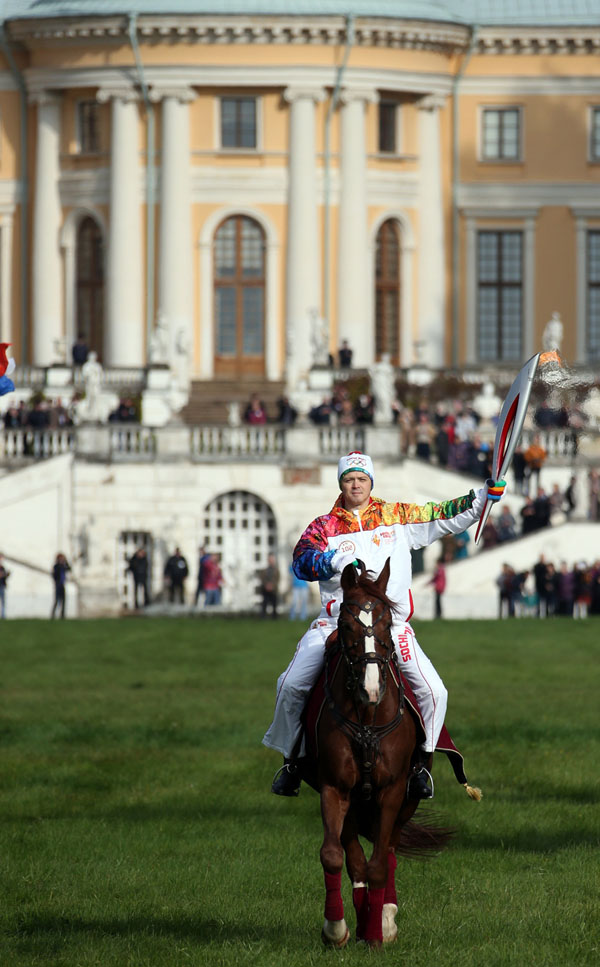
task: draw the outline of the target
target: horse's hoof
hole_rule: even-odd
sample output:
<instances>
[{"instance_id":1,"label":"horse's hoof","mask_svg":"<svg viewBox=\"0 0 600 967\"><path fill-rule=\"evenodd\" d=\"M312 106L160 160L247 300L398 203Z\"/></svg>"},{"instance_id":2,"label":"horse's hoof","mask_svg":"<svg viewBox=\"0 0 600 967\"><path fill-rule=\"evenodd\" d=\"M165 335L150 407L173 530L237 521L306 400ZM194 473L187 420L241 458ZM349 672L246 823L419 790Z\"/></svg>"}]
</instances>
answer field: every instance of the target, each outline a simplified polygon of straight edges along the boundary
<instances>
[{"instance_id":1,"label":"horse's hoof","mask_svg":"<svg viewBox=\"0 0 600 967\"><path fill-rule=\"evenodd\" d=\"M383 944L394 942L397 938L398 930L395 919L398 909L397 905L392 903L388 903L383 905L382 922Z\"/></svg>"},{"instance_id":2,"label":"horse's hoof","mask_svg":"<svg viewBox=\"0 0 600 967\"><path fill-rule=\"evenodd\" d=\"M321 932L321 938L324 945L340 949L346 946L350 937L350 933L345 920L337 921L330 921L326 920Z\"/></svg>"}]
</instances>

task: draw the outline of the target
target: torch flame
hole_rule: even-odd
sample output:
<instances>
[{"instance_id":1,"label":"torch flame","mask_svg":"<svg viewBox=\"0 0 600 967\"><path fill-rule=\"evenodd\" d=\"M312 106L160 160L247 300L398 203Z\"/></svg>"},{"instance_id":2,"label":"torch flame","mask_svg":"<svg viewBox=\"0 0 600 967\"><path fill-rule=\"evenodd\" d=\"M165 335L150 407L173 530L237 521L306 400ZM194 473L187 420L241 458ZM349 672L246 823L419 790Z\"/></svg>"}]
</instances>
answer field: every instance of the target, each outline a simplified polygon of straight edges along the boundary
<instances>
[{"instance_id":1,"label":"torch flame","mask_svg":"<svg viewBox=\"0 0 600 967\"><path fill-rule=\"evenodd\" d=\"M541 365L545 365L551 362L556 362L560 366L562 366L562 362L556 350L553 350L542 353L540 356L540 360L539 361Z\"/></svg>"}]
</instances>

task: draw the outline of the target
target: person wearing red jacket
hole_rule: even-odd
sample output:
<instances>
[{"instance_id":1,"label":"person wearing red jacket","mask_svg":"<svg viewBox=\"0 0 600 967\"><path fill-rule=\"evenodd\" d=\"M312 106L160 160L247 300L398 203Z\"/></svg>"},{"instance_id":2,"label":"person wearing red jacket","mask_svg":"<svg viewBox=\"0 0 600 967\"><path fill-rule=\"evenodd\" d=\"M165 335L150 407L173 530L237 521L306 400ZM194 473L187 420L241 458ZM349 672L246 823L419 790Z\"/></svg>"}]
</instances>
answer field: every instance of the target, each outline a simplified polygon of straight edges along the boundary
<instances>
[{"instance_id":1,"label":"person wearing red jacket","mask_svg":"<svg viewBox=\"0 0 600 967\"><path fill-rule=\"evenodd\" d=\"M314 520L304 532L294 551L292 568L299 578L319 582L322 607L321 612L299 643L291 663L278 680L274 719L263 739L265 745L282 753L285 762L273 780L272 793L287 796L297 795L300 787L299 771L293 758L301 733L301 716L306 699L322 668L327 637L335 630L342 596L341 575L347 565L359 558L369 571L379 574L389 556L390 576L386 593L395 604L392 634L400 667L418 701L425 729L425 739L421 751L422 768L411 782L411 795L417 798L432 798L425 765L437 742L446 711L447 693L440 676L419 646L409 620L413 612L411 550L428 545L447 534L457 534L478 521L485 506L489 486L452 500L424 504L390 503L371 495L374 477L372 459L366 454L354 452L341 458L338 465L338 481L341 493L330 512ZM500 498L505 483L499 482L495 488Z\"/></svg>"}]
</instances>

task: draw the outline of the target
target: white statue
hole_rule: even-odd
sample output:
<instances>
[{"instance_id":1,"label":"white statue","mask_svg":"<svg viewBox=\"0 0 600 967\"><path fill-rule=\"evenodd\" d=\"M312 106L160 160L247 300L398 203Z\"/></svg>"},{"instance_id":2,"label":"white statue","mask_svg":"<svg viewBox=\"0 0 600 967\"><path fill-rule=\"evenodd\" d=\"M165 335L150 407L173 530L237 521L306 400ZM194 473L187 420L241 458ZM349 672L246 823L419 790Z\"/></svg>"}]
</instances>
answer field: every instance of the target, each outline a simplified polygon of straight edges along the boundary
<instances>
[{"instance_id":1,"label":"white statue","mask_svg":"<svg viewBox=\"0 0 600 967\"><path fill-rule=\"evenodd\" d=\"M89 351L88 357L81 370L85 388L85 418L92 421L99 420L101 415L100 408L100 394L103 377L103 368L98 360L96 351Z\"/></svg>"},{"instance_id":2,"label":"white statue","mask_svg":"<svg viewBox=\"0 0 600 967\"><path fill-rule=\"evenodd\" d=\"M546 351L556 351L560 353L561 346L563 338L563 324L560 317L560 313L554 311L551 318L545 326L542 338L543 349Z\"/></svg>"},{"instance_id":3,"label":"white statue","mask_svg":"<svg viewBox=\"0 0 600 967\"><path fill-rule=\"evenodd\" d=\"M241 418L240 405L239 401L232 401L227 404L228 416L228 425L231 427L237 427L241 426Z\"/></svg>"},{"instance_id":4,"label":"white statue","mask_svg":"<svg viewBox=\"0 0 600 967\"><path fill-rule=\"evenodd\" d=\"M310 324L310 330L312 354L312 366L327 366L329 363L329 341L327 324L323 318L321 318L317 309L315 308L309 310Z\"/></svg>"},{"instance_id":5,"label":"white statue","mask_svg":"<svg viewBox=\"0 0 600 967\"><path fill-rule=\"evenodd\" d=\"M189 366L188 362L190 343L188 334L184 328L181 328L177 331L175 339L173 364L172 368L177 388L183 392L187 392L189 385Z\"/></svg>"},{"instance_id":6,"label":"white statue","mask_svg":"<svg viewBox=\"0 0 600 967\"><path fill-rule=\"evenodd\" d=\"M159 314L156 326L152 332L149 342L149 362L153 365L167 364L168 360L168 326L164 315Z\"/></svg>"},{"instance_id":7,"label":"white statue","mask_svg":"<svg viewBox=\"0 0 600 967\"><path fill-rule=\"evenodd\" d=\"M490 423L498 417L502 406L502 400L496 394L494 384L487 380L483 385L482 392L473 399L473 407L476 412L484 423Z\"/></svg>"},{"instance_id":8,"label":"white statue","mask_svg":"<svg viewBox=\"0 0 600 967\"><path fill-rule=\"evenodd\" d=\"M600 428L600 388L593 386L581 407L584 413L590 427L595 428Z\"/></svg>"},{"instance_id":9,"label":"white statue","mask_svg":"<svg viewBox=\"0 0 600 967\"><path fill-rule=\"evenodd\" d=\"M389 424L392 419L392 407L395 397L395 379L394 368L391 363L389 353L383 353L379 362L375 362L369 369L369 374L371 382L371 391L374 398L375 408L375 424Z\"/></svg>"}]
</instances>

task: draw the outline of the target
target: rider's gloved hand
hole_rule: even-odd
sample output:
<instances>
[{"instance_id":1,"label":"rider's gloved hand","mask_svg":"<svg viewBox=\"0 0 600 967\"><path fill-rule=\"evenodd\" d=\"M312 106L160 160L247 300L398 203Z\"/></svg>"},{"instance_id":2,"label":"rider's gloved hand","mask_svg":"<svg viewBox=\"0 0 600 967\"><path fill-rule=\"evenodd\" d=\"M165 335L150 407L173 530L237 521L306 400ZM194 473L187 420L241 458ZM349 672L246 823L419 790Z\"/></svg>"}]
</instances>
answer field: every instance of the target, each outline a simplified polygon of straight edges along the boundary
<instances>
[{"instance_id":1,"label":"rider's gloved hand","mask_svg":"<svg viewBox=\"0 0 600 967\"><path fill-rule=\"evenodd\" d=\"M495 481L491 478L486 480L487 492L487 498L495 502L499 501L503 496L506 485L506 481L502 480Z\"/></svg>"},{"instance_id":2,"label":"rider's gloved hand","mask_svg":"<svg viewBox=\"0 0 600 967\"><path fill-rule=\"evenodd\" d=\"M354 553L348 552L344 552L337 550L331 560L331 566L334 572L342 572L347 565L350 564L355 563L355 557Z\"/></svg>"}]
</instances>

